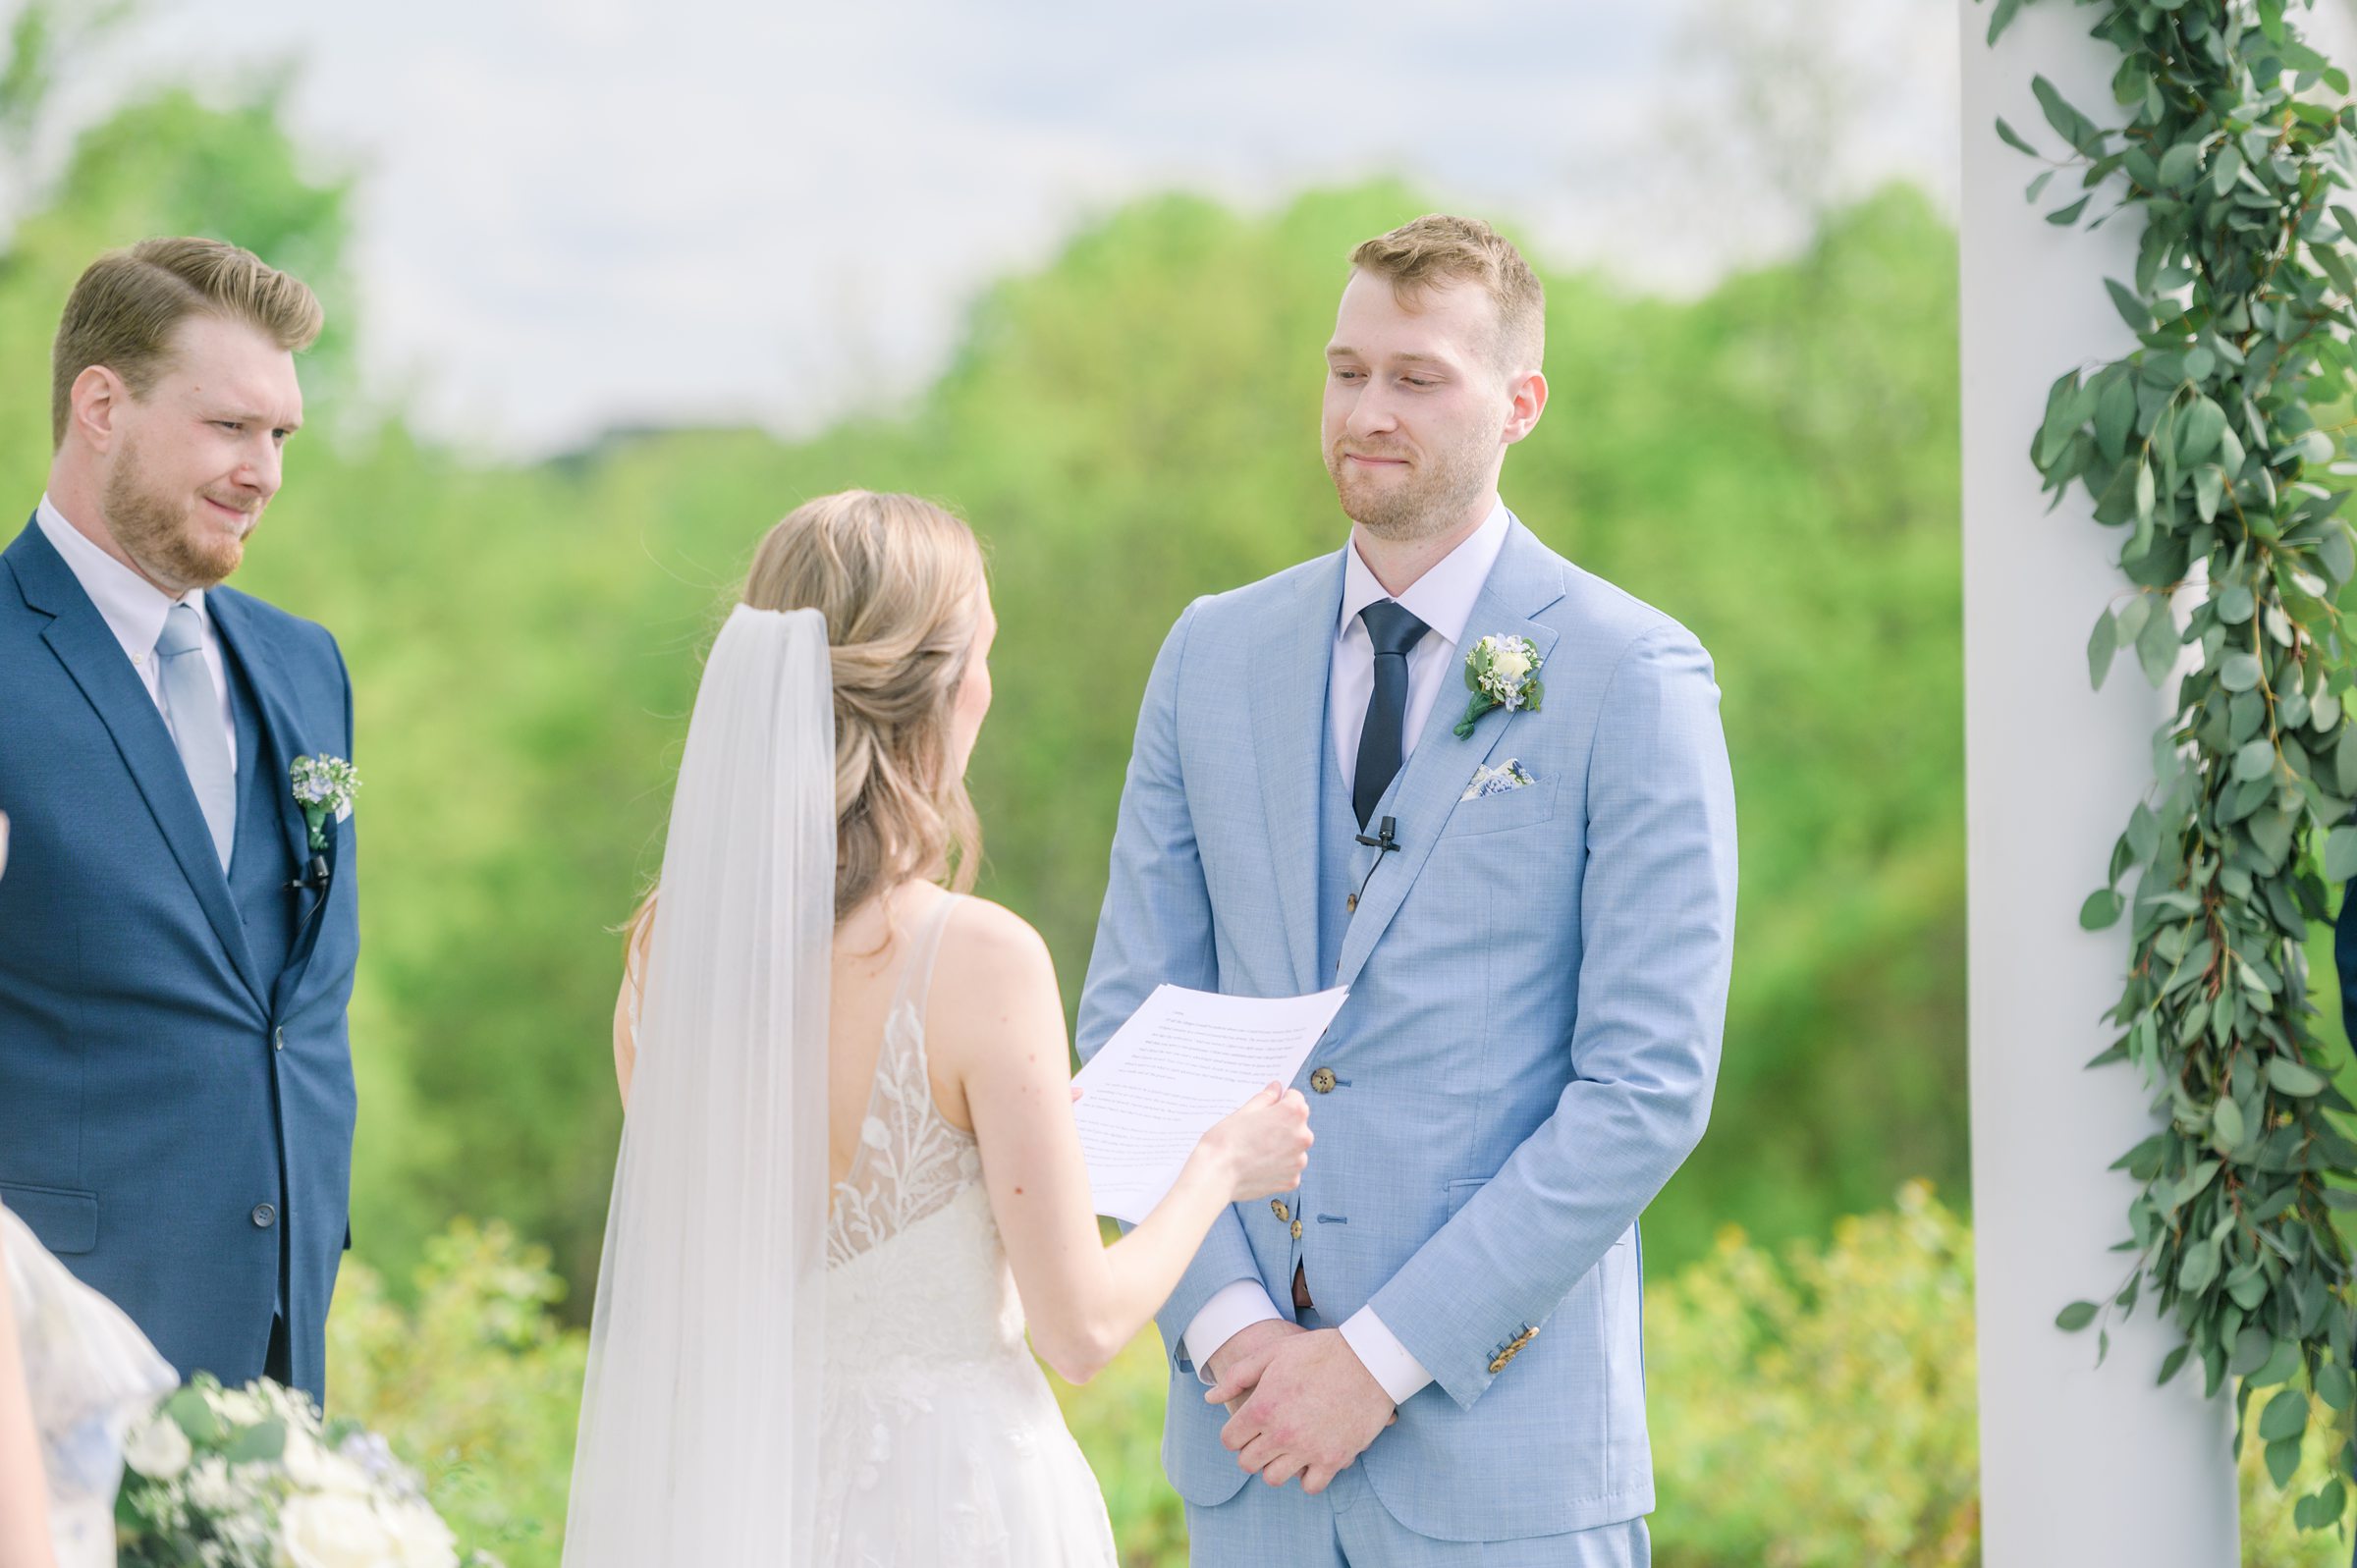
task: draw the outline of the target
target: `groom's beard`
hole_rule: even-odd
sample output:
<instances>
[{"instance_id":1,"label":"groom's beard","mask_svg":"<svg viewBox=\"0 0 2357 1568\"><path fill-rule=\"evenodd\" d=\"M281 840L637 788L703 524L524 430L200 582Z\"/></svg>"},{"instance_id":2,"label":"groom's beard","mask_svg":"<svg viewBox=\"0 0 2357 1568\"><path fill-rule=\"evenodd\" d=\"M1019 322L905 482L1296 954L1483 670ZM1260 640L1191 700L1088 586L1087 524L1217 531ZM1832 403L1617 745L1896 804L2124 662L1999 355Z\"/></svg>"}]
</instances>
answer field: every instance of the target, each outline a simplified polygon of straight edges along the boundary
<instances>
[{"instance_id":1,"label":"groom's beard","mask_svg":"<svg viewBox=\"0 0 2357 1568\"><path fill-rule=\"evenodd\" d=\"M194 493L178 499L148 485L135 448L127 444L106 479L102 498L106 526L118 545L146 572L178 591L214 587L242 564L246 538L258 523L259 506L248 513L240 528L212 515Z\"/></svg>"},{"instance_id":2,"label":"groom's beard","mask_svg":"<svg viewBox=\"0 0 2357 1568\"><path fill-rule=\"evenodd\" d=\"M1429 454L1420 461L1412 460L1403 481L1385 481L1351 467L1340 442L1325 455L1343 514L1375 537L1402 543L1438 534L1457 525L1490 485L1488 464L1495 448L1469 443L1459 449ZM1362 445L1348 449L1366 457L1404 456Z\"/></svg>"}]
</instances>

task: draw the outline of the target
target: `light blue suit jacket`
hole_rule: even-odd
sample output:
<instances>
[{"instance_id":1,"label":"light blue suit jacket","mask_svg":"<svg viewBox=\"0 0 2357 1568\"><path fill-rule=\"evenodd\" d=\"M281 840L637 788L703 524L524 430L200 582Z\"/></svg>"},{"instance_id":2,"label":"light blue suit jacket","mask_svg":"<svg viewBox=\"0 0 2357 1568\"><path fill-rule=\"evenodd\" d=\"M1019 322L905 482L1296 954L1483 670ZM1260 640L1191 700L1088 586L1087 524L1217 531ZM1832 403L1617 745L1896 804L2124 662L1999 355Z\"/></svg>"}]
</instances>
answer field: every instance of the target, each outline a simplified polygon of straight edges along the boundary
<instances>
[{"instance_id":1,"label":"light blue suit jacket","mask_svg":"<svg viewBox=\"0 0 2357 1568\"><path fill-rule=\"evenodd\" d=\"M1637 1217L1701 1137L1712 1100L1728 981L1737 875L1732 792L1710 660L1681 625L1554 554L1515 521L1464 633L1527 636L1544 659L1542 711L1487 714L1466 740L1451 733L1467 695L1453 676L1394 788L1398 851L1375 872L1342 945L1339 974L1318 974L1317 840L1330 665L1344 578L1341 552L1187 608L1158 655L1143 702L1077 1033L1084 1058L1162 982L1236 995L1278 997L1347 985L1351 997L1302 1074L1332 1068L1336 1087L1310 1097L1317 1142L1296 1202L1302 1239L1265 1204L1234 1206L1220 1218L1159 1319L1174 1364L1163 1457L1174 1486L1192 1503L1215 1507L1243 1483L1180 1340L1196 1312L1226 1283L1256 1277L1288 1315L1297 1259L1329 1324L1367 1305L1434 1376L1360 1461L1382 1501L1405 1527L1438 1540L1505 1540L1592 1528L1649 1511L1654 1493L1644 1412ZM1517 759L1537 783L1476 800L1460 800L1478 766Z\"/></svg>"}]
</instances>

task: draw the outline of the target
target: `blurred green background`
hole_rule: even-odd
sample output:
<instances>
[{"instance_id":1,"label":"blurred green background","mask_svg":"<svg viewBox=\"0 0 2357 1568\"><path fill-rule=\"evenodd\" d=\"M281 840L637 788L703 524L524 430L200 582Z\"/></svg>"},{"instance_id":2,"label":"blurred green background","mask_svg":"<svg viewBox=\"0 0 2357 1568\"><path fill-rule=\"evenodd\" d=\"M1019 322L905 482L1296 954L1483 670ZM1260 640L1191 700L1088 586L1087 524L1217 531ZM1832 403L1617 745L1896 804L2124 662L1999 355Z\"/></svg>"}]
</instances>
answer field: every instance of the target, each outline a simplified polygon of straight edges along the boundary
<instances>
[{"instance_id":1,"label":"blurred green background","mask_svg":"<svg viewBox=\"0 0 2357 1568\"><path fill-rule=\"evenodd\" d=\"M959 510L988 543L1000 616L995 713L973 763L989 856L981 887L1044 930L1071 1000L1084 969L1136 703L1154 649L1184 603L1340 546L1345 533L1315 445L1320 354L1350 245L1446 199L1383 183L1313 192L1257 217L1182 194L1128 205L979 299L951 367L913 406L791 442L743 429L643 431L528 466L465 459L357 398L346 246L355 189L301 157L270 93L221 100L167 87L87 128L0 241L0 487L29 514L48 464L48 344L67 289L96 251L158 232L229 237L314 283L333 325L303 368L311 419L238 584L333 628L355 674L364 942L353 1031L362 1101L353 1223L357 1246L335 1322L338 1399L422 1459L461 1527L519 1566L555 1563L586 1311L619 1122L607 1039L623 920L653 868L699 658L760 532L802 498L850 485L921 491ZM1963 869L1954 235L1921 192L1895 187L1828 213L1805 250L1681 302L1635 297L1592 275L1549 275L1549 415L1507 465L1506 498L1548 544L1687 622L1716 656L1738 789L1744 879L1724 1070L1710 1135L1645 1217L1664 1563L1953 1564L1976 1562L1969 1231L1953 1212L1966 1195ZM1145 1340L1069 1405L1134 1562L1182 1561L1178 1510L1156 1467L1160 1357ZM0 168L24 175L70 62L37 6L21 12L0 81ZM2255 1562L2301 1557L2264 1502L2248 1511Z\"/></svg>"}]
</instances>

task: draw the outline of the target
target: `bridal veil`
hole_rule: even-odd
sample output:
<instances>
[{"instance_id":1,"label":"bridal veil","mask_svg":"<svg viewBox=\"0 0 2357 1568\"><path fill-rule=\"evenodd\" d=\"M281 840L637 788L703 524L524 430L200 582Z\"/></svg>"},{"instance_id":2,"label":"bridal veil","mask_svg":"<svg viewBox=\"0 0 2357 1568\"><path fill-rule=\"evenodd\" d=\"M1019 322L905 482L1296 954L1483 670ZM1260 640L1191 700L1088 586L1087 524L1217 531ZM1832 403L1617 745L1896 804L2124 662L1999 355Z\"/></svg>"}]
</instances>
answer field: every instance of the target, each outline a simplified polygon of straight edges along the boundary
<instances>
[{"instance_id":1,"label":"bridal veil","mask_svg":"<svg viewBox=\"0 0 2357 1568\"><path fill-rule=\"evenodd\" d=\"M737 608L719 635L704 671L678 778L643 990L636 1061L618 1162L597 1288L564 1554L566 1568L764 1568L812 1560L827 1211L827 1030L836 849L833 701L826 624L818 612Z\"/></svg>"}]
</instances>

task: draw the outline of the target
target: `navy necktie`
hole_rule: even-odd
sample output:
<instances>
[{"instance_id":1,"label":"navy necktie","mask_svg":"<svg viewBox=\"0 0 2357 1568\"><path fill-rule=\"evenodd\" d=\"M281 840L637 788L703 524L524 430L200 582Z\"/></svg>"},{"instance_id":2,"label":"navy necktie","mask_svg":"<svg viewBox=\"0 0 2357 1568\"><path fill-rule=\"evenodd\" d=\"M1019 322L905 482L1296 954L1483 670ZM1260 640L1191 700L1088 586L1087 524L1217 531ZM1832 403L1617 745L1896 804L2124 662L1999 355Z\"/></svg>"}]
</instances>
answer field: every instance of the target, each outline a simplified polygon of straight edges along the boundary
<instances>
[{"instance_id":1,"label":"navy necktie","mask_svg":"<svg viewBox=\"0 0 2357 1568\"><path fill-rule=\"evenodd\" d=\"M1429 627L1396 601L1387 600L1368 605L1359 613L1374 647L1374 682L1361 733L1353 784L1353 805L1362 830L1400 767L1407 688L1407 655Z\"/></svg>"}]
</instances>

